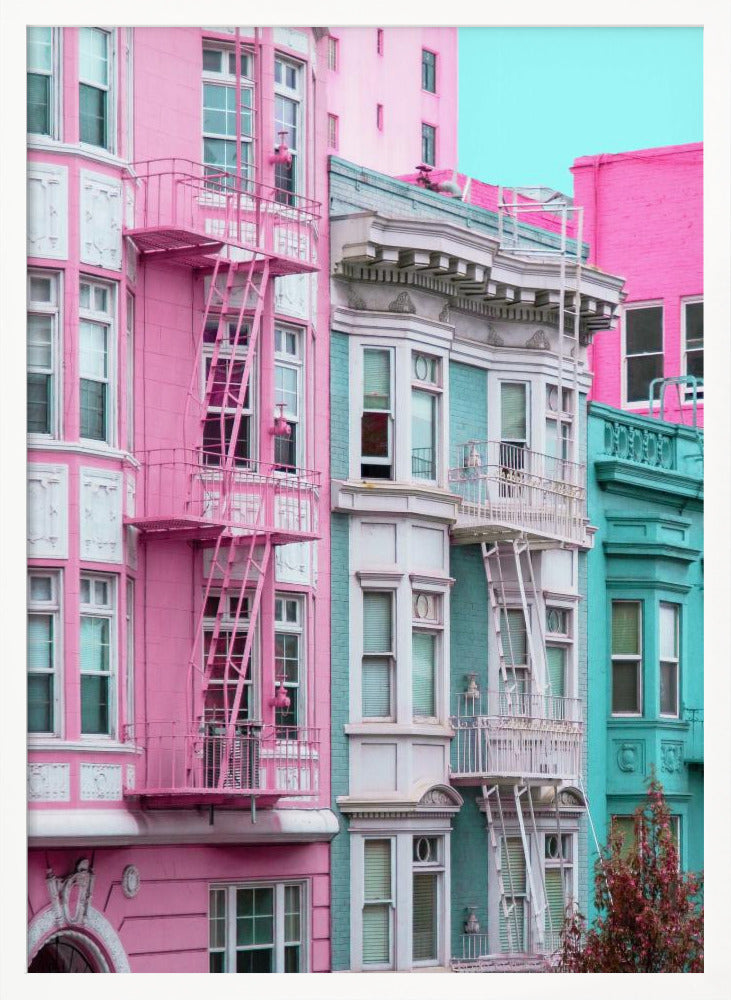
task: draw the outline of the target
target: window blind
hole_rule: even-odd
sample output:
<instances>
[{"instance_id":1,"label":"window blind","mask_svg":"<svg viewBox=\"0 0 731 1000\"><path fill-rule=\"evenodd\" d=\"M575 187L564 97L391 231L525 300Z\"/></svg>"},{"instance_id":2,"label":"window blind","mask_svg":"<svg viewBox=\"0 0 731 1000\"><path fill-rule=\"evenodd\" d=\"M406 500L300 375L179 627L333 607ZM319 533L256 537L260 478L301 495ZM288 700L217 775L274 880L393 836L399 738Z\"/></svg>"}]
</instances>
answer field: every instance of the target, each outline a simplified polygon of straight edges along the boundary
<instances>
[{"instance_id":1,"label":"window blind","mask_svg":"<svg viewBox=\"0 0 731 1000\"><path fill-rule=\"evenodd\" d=\"M364 409L383 410L390 410L390 353L386 350L379 350L365 349L364 354Z\"/></svg>"},{"instance_id":2,"label":"window blind","mask_svg":"<svg viewBox=\"0 0 731 1000\"><path fill-rule=\"evenodd\" d=\"M363 942L363 964L387 964L390 959L390 913L391 885L391 842L387 840L365 840L364 845L364 906L362 916Z\"/></svg>"},{"instance_id":3,"label":"window blind","mask_svg":"<svg viewBox=\"0 0 731 1000\"><path fill-rule=\"evenodd\" d=\"M639 655L639 637L640 610L638 602L612 602L612 655Z\"/></svg>"},{"instance_id":4,"label":"window blind","mask_svg":"<svg viewBox=\"0 0 731 1000\"><path fill-rule=\"evenodd\" d=\"M501 840L501 858L503 879L508 905L515 904L508 928L502 904L500 908L499 930L501 950L506 951L514 950L521 951L525 950L525 901L523 897L526 891L526 864L521 837L508 837ZM511 897L511 892L515 894Z\"/></svg>"},{"instance_id":5,"label":"window blind","mask_svg":"<svg viewBox=\"0 0 731 1000\"><path fill-rule=\"evenodd\" d=\"M28 621L28 643L27 664L29 670L47 670L53 668L53 620L51 615L30 615Z\"/></svg>"},{"instance_id":6,"label":"window blind","mask_svg":"<svg viewBox=\"0 0 731 1000\"><path fill-rule=\"evenodd\" d=\"M367 839L364 843L364 900L369 901L378 901L391 900L391 841L387 839Z\"/></svg>"},{"instance_id":7,"label":"window blind","mask_svg":"<svg viewBox=\"0 0 731 1000\"><path fill-rule=\"evenodd\" d=\"M501 440L508 441L523 441L527 440L526 431L526 388L525 384L501 383Z\"/></svg>"},{"instance_id":8,"label":"window blind","mask_svg":"<svg viewBox=\"0 0 731 1000\"><path fill-rule=\"evenodd\" d=\"M363 648L365 653L386 653L392 651L392 597L391 593L374 592L365 592L363 596Z\"/></svg>"},{"instance_id":9,"label":"window blind","mask_svg":"<svg viewBox=\"0 0 731 1000\"><path fill-rule=\"evenodd\" d=\"M561 931L563 927L566 901L565 902L560 868L546 868L545 873L545 885L547 908L545 931L547 942L552 950L559 947Z\"/></svg>"},{"instance_id":10,"label":"window blind","mask_svg":"<svg viewBox=\"0 0 731 1000\"><path fill-rule=\"evenodd\" d=\"M363 936L363 964L387 964L390 959L389 909L388 905L365 905L362 916Z\"/></svg>"},{"instance_id":11,"label":"window blind","mask_svg":"<svg viewBox=\"0 0 731 1000\"><path fill-rule=\"evenodd\" d=\"M526 892L526 870L525 857L521 837L509 837L502 840L501 851L502 872L506 893L522 894Z\"/></svg>"},{"instance_id":12,"label":"window blind","mask_svg":"<svg viewBox=\"0 0 731 1000\"><path fill-rule=\"evenodd\" d=\"M437 960L437 904L438 872L413 872L412 928L413 932L413 958L415 962L420 961Z\"/></svg>"},{"instance_id":13,"label":"window blind","mask_svg":"<svg viewBox=\"0 0 731 1000\"><path fill-rule=\"evenodd\" d=\"M436 715L435 700L435 660L436 638L433 634L418 632L412 632L412 691L413 703L412 710L414 716L432 717Z\"/></svg>"},{"instance_id":14,"label":"window blind","mask_svg":"<svg viewBox=\"0 0 731 1000\"><path fill-rule=\"evenodd\" d=\"M501 612L501 626L503 650L506 663L516 666L524 665L528 662L526 625L523 610L513 609Z\"/></svg>"},{"instance_id":15,"label":"window blind","mask_svg":"<svg viewBox=\"0 0 731 1000\"><path fill-rule=\"evenodd\" d=\"M504 911L501 904L499 912L499 931L501 951L506 952L512 951L517 952L525 952L525 902L523 898L517 898L512 901L508 898L508 904L514 903L514 908L509 918L509 933Z\"/></svg>"},{"instance_id":16,"label":"window blind","mask_svg":"<svg viewBox=\"0 0 731 1000\"><path fill-rule=\"evenodd\" d=\"M381 718L390 716L391 712L390 703L390 661L385 658L366 657L363 662L362 669L362 713L364 718Z\"/></svg>"},{"instance_id":17,"label":"window blind","mask_svg":"<svg viewBox=\"0 0 731 1000\"><path fill-rule=\"evenodd\" d=\"M677 609L675 605L665 604L660 604L659 612L660 638L660 658L674 660L677 656Z\"/></svg>"},{"instance_id":18,"label":"window blind","mask_svg":"<svg viewBox=\"0 0 731 1000\"><path fill-rule=\"evenodd\" d=\"M80 655L81 671L86 673L91 672L103 672L109 670L109 620L105 618L82 617L80 638L81 648Z\"/></svg>"},{"instance_id":19,"label":"window blind","mask_svg":"<svg viewBox=\"0 0 731 1000\"><path fill-rule=\"evenodd\" d=\"M557 697L563 697L565 693L565 673L566 651L565 647L557 646L546 646L548 674L550 683L551 695Z\"/></svg>"}]
</instances>

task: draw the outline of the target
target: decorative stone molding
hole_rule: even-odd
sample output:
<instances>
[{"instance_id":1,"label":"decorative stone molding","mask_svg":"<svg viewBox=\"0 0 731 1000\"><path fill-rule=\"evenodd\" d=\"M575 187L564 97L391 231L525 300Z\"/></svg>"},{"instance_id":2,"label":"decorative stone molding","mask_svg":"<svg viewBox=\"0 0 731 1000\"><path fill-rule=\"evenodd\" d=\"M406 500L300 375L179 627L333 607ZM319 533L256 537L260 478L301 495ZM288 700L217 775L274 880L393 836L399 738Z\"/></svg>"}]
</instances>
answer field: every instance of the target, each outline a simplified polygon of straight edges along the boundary
<instances>
[{"instance_id":1,"label":"decorative stone molding","mask_svg":"<svg viewBox=\"0 0 731 1000\"><path fill-rule=\"evenodd\" d=\"M604 419L604 454L655 468L676 469L674 439L660 430L651 430L633 426L630 422L620 419Z\"/></svg>"},{"instance_id":2,"label":"decorative stone molding","mask_svg":"<svg viewBox=\"0 0 731 1000\"><path fill-rule=\"evenodd\" d=\"M617 750L616 758L618 769L624 773L634 773L637 771L640 758L640 745L635 742L625 742L620 744Z\"/></svg>"},{"instance_id":3,"label":"decorative stone molding","mask_svg":"<svg viewBox=\"0 0 731 1000\"><path fill-rule=\"evenodd\" d=\"M27 795L30 802L70 801L70 767L68 763L34 763L27 766Z\"/></svg>"},{"instance_id":4,"label":"decorative stone molding","mask_svg":"<svg viewBox=\"0 0 731 1000\"><path fill-rule=\"evenodd\" d=\"M109 177L82 170L80 174L80 260L85 263L114 270L120 270L122 265L122 194L121 183Z\"/></svg>"},{"instance_id":5,"label":"decorative stone molding","mask_svg":"<svg viewBox=\"0 0 731 1000\"><path fill-rule=\"evenodd\" d=\"M68 471L66 466L38 464L29 464L28 469L28 496L27 555L33 558L67 558L68 551Z\"/></svg>"},{"instance_id":6,"label":"decorative stone molding","mask_svg":"<svg viewBox=\"0 0 731 1000\"><path fill-rule=\"evenodd\" d=\"M416 308L408 292L404 290L389 304L388 309L389 312L407 313L412 314L416 312Z\"/></svg>"},{"instance_id":7,"label":"decorative stone molding","mask_svg":"<svg viewBox=\"0 0 731 1000\"><path fill-rule=\"evenodd\" d=\"M365 300L356 289L351 286L348 287L347 303L349 308L356 310L367 310L368 306Z\"/></svg>"},{"instance_id":8,"label":"decorative stone molding","mask_svg":"<svg viewBox=\"0 0 731 1000\"><path fill-rule=\"evenodd\" d=\"M74 940L79 940L94 959L99 971L106 972L128 973L132 970L121 942L115 930L102 914L90 905L87 909L82 934L79 930L59 928L56 911L52 904L36 916L29 926L28 933L28 961L30 962L50 937L63 930L64 936ZM96 942L103 946L104 954Z\"/></svg>"},{"instance_id":9,"label":"decorative stone molding","mask_svg":"<svg viewBox=\"0 0 731 1000\"><path fill-rule=\"evenodd\" d=\"M488 346L499 347L504 347L504 339L499 335L491 324L488 324L487 329L487 334L486 343Z\"/></svg>"},{"instance_id":10,"label":"decorative stone molding","mask_svg":"<svg viewBox=\"0 0 731 1000\"><path fill-rule=\"evenodd\" d=\"M68 170L66 166L39 163L33 162L28 165L27 182L27 255L37 257L64 260L68 258Z\"/></svg>"},{"instance_id":11,"label":"decorative stone molding","mask_svg":"<svg viewBox=\"0 0 731 1000\"><path fill-rule=\"evenodd\" d=\"M448 325L451 321L450 316L450 304L447 300L439 314L439 321Z\"/></svg>"},{"instance_id":12,"label":"decorative stone molding","mask_svg":"<svg viewBox=\"0 0 731 1000\"><path fill-rule=\"evenodd\" d=\"M122 891L125 897L129 899L134 898L138 893L140 888L141 882L139 870L136 865L127 865L123 870L121 882Z\"/></svg>"},{"instance_id":13,"label":"decorative stone molding","mask_svg":"<svg viewBox=\"0 0 731 1000\"><path fill-rule=\"evenodd\" d=\"M134 790L136 783L136 772L135 765L131 764L127 764L125 771L125 789L130 791Z\"/></svg>"},{"instance_id":14,"label":"decorative stone molding","mask_svg":"<svg viewBox=\"0 0 731 1000\"><path fill-rule=\"evenodd\" d=\"M661 767L662 771L672 774L679 772L681 769L683 761L683 746L681 742L667 742L663 741L661 744Z\"/></svg>"},{"instance_id":15,"label":"decorative stone molding","mask_svg":"<svg viewBox=\"0 0 731 1000\"><path fill-rule=\"evenodd\" d=\"M525 346L527 349L546 350L550 349L550 342L544 330L539 329L526 341Z\"/></svg>"},{"instance_id":16,"label":"decorative stone molding","mask_svg":"<svg viewBox=\"0 0 731 1000\"><path fill-rule=\"evenodd\" d=\"M134 476L128 473L125 478L126 493L125 494L125 515L128 517L135 517L135 506L136 484Z\"/></svg>"},{"instance_id":17,"label":"decorative stone molding","mask_svg":"<svg viewBox=\"0 0 731 1000\"><path fill-rule=\"evenodd\" d=\"M82 859L77 862L75 870L71 874L64 877L56 877L51 867L47 868L46 879L49 895L57 926L82 925L86 922L94 884L94 875L88 859Z\"/></svg>"},{"instance_id":18,"label":"decorative stone molding","mask_svg":"<svg viewBox=\"0 0 731 1000\"><path fill-rule=\"evenodd\" d=\"M313 546L310 542L297 542L282 546L278 546L275 550L275 574L277 583L288 583L310 585L312 581L312 568Z\"/></svg>"},{"instance_id":19,"label":"decorative stone molding","mask_svg":"<svg viewBox=\"0 0 731 1000\"><path fill-rule=\"evenodd\" d=\"M85 801L120 801L122 797L122 765L108 764L83 763L80 766L80 800Z\"/></svg>"},{"instance_id":20,"label":"decorative stone molding","mask_svg":"<svg viewBox=\"0 0 731 1000\"><path fill-rule=\"evenodd\" d=\"M123 473L83 467L80 471L80 538L81 558L92 561L122 562L122 505Z\"/></svg>"}]
</instances>

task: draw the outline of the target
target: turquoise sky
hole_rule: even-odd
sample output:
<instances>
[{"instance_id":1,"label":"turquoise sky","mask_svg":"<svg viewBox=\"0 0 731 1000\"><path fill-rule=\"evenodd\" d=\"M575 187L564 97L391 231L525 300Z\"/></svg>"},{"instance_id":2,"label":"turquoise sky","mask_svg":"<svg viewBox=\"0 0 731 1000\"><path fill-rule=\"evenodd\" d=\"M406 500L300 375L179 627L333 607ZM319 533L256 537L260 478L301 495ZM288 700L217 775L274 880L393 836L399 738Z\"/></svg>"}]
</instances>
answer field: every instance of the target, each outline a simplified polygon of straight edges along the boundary
<instances>
[{"instance_id":1,"label":"turquoise sky","mask_svg":"<svg viewBox=\"0 0 731 1000\"><path fill-rule=\"evenodd\" d=\"M699 141L703 140L702 63L702 29L696 28L461 28L459 34L459 170L490 183L549 186L571 194L573 187L569 167L577 156Z\"/></svg>"}]
</instances>

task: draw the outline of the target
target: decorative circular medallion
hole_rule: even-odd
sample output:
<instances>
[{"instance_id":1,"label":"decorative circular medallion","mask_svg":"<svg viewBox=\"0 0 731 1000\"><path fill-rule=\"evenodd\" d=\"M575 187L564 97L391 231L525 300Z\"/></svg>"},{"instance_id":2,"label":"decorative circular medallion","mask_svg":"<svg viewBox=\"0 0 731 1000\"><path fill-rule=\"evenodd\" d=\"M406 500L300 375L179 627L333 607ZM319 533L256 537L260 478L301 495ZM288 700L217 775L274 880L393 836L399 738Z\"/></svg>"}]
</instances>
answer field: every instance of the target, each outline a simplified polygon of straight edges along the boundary
<instances>
[{"instance_id":1,"label":"decorative circular medallion","mask_svg":"<svg viewBox=\"0 0 731 1000\"><path fill-rule=\"evenodd\" d=\"M139 890L141 882L139 871L136 865L129 865L124 868L121 881L123 894L127 898L134 898L137 894Z\"/></svg>"},{"instance_id":2,"label":"decorative circular medallion","mask_svg":"<svg viewBox=\"0 0 731 1000\"><path fill-rule=\"evenodd\" d=\"M429 612L429 602L428 597L424 594L419 594L415 602L415 606L416 616L421 619L426 618Z\"/></svg>"}]
</instances>

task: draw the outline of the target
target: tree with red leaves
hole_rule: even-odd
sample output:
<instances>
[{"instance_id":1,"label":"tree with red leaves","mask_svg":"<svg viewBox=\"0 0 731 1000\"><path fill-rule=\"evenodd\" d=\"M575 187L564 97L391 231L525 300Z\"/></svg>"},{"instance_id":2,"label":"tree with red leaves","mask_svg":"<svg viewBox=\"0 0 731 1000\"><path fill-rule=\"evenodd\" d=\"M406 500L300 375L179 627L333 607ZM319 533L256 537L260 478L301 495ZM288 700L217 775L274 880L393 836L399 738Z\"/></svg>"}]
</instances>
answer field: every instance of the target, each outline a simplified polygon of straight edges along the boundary
<instances>
[{"instance_id":1,"label":"tree with red leaves","mask_svg":"<svg viewBox=\"0 0 731 1000\"><path fill-rule=\"evenodd\" d=\"M634 812L635 832L634 844L624 846L621 831L613 830L595 870L595 902L599 916L589 930L580 913L566 919L556 972L649 973L703 972L703 934L702 875L680 872L678 851L662 786L653 775L650 781L646 802Z\"/></svg>"}]
</instances>

